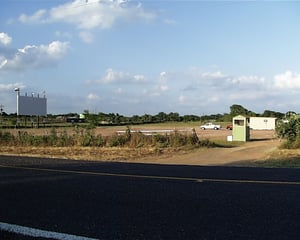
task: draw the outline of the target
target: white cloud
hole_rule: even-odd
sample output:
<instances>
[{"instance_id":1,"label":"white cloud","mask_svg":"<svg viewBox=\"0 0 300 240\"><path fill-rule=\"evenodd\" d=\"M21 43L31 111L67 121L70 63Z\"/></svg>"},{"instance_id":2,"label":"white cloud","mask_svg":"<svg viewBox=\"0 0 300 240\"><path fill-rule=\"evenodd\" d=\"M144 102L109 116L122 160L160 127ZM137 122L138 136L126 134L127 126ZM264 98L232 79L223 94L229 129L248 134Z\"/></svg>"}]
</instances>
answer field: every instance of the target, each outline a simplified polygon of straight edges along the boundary
<instances>
[{"instance_id":1,"label":"white cloud","mask_svg":"<svg viewBox=\"0 0 300 240\"><path fill-rule=\"evenodd\" d=\"M228 78L228 80L233 84L237 84L246 85L250 84L255 85L259 84L264 84L265 80L265 78L264 77L254 76L236 76L238 77Z\"/></svg>"},{"instance_id":2,"label":"white cloud","mask_svg":"<svg viewBox=\"0 0 300 240\"><path fill-rule=\"evenodd\" d=\"M145 82L146 80L144 75L134 75L133 77L136 83L137 82Z\"/></svg>"},{"instance_id":3,"label":"white cloud","mask_svg":"<svg viewBox=\"0 0 300 240\"><path fill-rule=\"evenodd\" d=\"M219 71L215 71L217 72L207 72L201 73L201 78L210 79L218 79L226 77L226 75L225 75Z\"/></svg>"},{"instance_id":4,"label":"white cloud","mask_svg":"<svg viewBox=\"0 0 300 240\"><path fill-rule=\"evenodd\" d=\"M167 72L164 71L160 73L160 82L159 87L158 87L160 91L164 92L169 90L169 87L167 81L168 83L168 79L169 77Z\"/></svg>"},{"instance_id":5,"label":"white cloud","mask_svg":"<svg viewBox=\"0 0 300 240\"><path fill-rule=\"evenodd\" d=\"M55 7L48 11L44 10L39 10L30 16L23 14L18 19L23 23L63 22L75 25L78 29L90 30L95 28L99 28L103 29L112 27L115 22L120 19L130 20L137 19L150 20L155 18L155 14L144 9L141 4L135 4L130 1L110 0L90 0L86 1L76 0Z\"/></svg>"},{"instance_id":6,"label":"white cloud","mask_svg":"<svg viewBox=\"0 0 300 240\"><path fill-rule=\"evenodd\" d=\"M19 49L11 56L0 55L0 70L24 70L30 68L35 68L44 67L55 64L58 61L64 57L68 49L68 42L63 42L55 41L47 45L42 45L38 46L32 45L28 45L23 48Z\"/></svg>"},{"instance_id":7,"label":"white cloud","mask_svg":"<svg viewBox=\"0 0 300 240\"><path fill-rule=\"evenodd\" d=\"M7 45L9 45L11 43L12 39L7 33L1 32L0 33L0 43L6 46Z\"/></svg>"},{"instance_id":8,"label":"white cloud","mask_svg":"<svg viewBox=\"0 0 300 240\"><path fill-rule=\"evenodd\" d=\"M25 85L22 83L15 83L11 84L11 83L9 84L0 84L0 92L5 91L12 91L16 88L21 88L19 89L25 88Z\"/></svg>"},{"instance_id":9,"label":"white cloud","mask_svg":"<svg viewBox=\"0 0 300 240\"><path fill-rule=\"evenodd\" d=\"M165 79L167 76L167 72L164 71L159 74L161 79Z\"/></svg>"},{"instance_id":10,"label":"white cloud","mask_svg":"<svg viewBox=\"0 0 300 240\"><path fill-rule=\"evenodd\" d=\"M42 9L40 10L39 10L33 14L34 15L29 16L25 14L20 15L19 20L20 22L25 23L37 23L44 22L44 18L47 12L45 11L47 10Z\"/></svg>"},{"instance_id":11,"label":"white cloud","mask_svg":"<svg viewBox=\"0 0 300 240\"><path fill-rule=\"evenodd\" d=\"M250 92L253 90L249 89L249 91L246 91L234 92L228 95L229 99L236 101L243 100L252 100L250 101L260 99L264 96L260 93L256 93L258 92L252 93Z\"/></svg>"},{"instance_id":12,"label":"white cloud","mask_svg":"<svg viewBox=\"0 0 300 240\"><path fill-rule=\"evenodd\" d=\"M163 85L160 85L160 90L164 92L169 90L169 86L165 84L161 84Z\"/></svg>"},{"instance_id":13,"label":"white cloud","mask_svg":"<svg viewBox=\"0 0 300 240\"><path fill-rule=\"evenodd\" d=\"M163 22L167 25L175 25L177 22L173 19L164 19L164 21Z\"/></svg>"},{"instance_id":14,"label":"white cloud","mask_svg":"<svg viewBox=\"0 0 300 240\"><path fill-rule=\"evenodd\" d=\"M187 101L187 97L183 95L180 95L178 99L180 104L185 104Z\"/></svg>"},{"instance_id":15,"label":"white cloud","mask_svg":"<svg viewBox=\"0 0 300 240\"><path fill-rule=\"evenodd\" d=\"M300 74L295 72L289 71L289 70L285 72L286 73L275 75L274 78L274 82L275 88L282 89L299 89L300 87Z\"/></svg>"},{"instance_id":16,"label":"white cloud","mask_svg":"<svg viewBox=\"0 0 300 240\"><path fill-rule=\"evenodd\" d=\"M124 91L123 90L122 88L117 88L115 92L115 93L120 94Z\"/></svg>"},{"instance_id":17,"label":"white cloud","mask_svg":"<svg viewBox=\"0 0 300 240\"><path fill-rule=\"evenodd\" d=\"M87 96L88 100L92 100L92 101L100 99L98 98L100 97L96 94L91 93Z\"/></svg>"},{"instance_id":18,"label":"white cloud","mask_svg":"<svg viewBox=\"0 0 300 240\"><path fill-rule=\"evenodd\" d=\"M97 81L96 82L104 84L117 83L145 83L146 81L145 76L143 75L138 74L136 75L132 75L132 74L120 71L116 71L110 68L106 70L106 74L104 77Z\"/></svg>"},{"instance_id":19,"label":"white cloud","mask_svg":"<svg viewBox=\"0 0 300 240\"><path fill-rule=\"evenodd\" d=\"M55 34L55 36L64 38L69 39L73 38L72 37L72 34L68 32L64 32L56 31Z\"/></svg>"},{"instance_id":20,"label":"white cloud","mask_svg":"<svg viewBox=\"0 0 300 240\"><path fill-rule=\"evenodd\" d=\"M0 56L0 71L7 63L9 61L2 56Z\"/></svg>"},{"instance_id":21,"label":"white cloud","mask_svg":"<svg viewBox=\"0 0 300 240\"><path fill-rule=\"evenodd\" d=\"M219 102L220 98L219 96L211 96L208 98L208 102L216 103Z\"/></svg>"},{"instance_id":22,"label":"white cloud","mask_svg":"<svg viewBox=\"0 0 300 240\"><path fill-rule=\"evenodd\" d=\"M93 35L89 32L85 31L81 31L79 34L80 39L84 42L87 43L91 43L95 40L94 39Z\"/></svg>"}]
</instances>

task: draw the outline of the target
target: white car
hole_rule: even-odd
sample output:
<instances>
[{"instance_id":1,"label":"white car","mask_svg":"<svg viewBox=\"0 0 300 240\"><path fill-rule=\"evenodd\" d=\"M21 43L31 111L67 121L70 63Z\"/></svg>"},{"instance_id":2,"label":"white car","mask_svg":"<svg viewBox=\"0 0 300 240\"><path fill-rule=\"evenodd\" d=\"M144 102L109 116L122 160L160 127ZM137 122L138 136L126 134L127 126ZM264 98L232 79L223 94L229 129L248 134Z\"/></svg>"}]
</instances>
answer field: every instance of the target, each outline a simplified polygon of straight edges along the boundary
<instances>
[{"instance_id":1,"label":"white car","mask_svg":"<svg viewBox=\"0 0 300 240\"><path fill-rule=\"evenodd\" d=\"M221 126L216 124L211 123L207 123L205 124L200 126L201 129L204 130L210 129L213 130L218 130L222 127Z\"/></svg>"}]
</instances>

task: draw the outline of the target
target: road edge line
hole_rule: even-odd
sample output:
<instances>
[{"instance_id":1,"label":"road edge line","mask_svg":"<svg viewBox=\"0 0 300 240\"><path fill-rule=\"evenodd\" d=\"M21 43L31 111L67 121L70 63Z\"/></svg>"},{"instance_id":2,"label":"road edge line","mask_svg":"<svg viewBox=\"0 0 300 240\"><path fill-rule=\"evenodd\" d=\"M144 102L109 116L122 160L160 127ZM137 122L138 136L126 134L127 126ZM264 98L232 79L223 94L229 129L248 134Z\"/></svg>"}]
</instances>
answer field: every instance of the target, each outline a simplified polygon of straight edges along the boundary
<instances>
[{"instance_id":1,"label":"road edge line","mask_svg":"<svg viewBox=\"0 0 300 240\"><path fill-rule=\"evenodd\" d=\"M37 229L19 225L6 223L4 222L0 222L0 231L4 231L17 234L20 234L24 236L37 237L47 238L59 240L100 240L98 239L85 237L62 233Z\"/></svg>"}]
</instances>

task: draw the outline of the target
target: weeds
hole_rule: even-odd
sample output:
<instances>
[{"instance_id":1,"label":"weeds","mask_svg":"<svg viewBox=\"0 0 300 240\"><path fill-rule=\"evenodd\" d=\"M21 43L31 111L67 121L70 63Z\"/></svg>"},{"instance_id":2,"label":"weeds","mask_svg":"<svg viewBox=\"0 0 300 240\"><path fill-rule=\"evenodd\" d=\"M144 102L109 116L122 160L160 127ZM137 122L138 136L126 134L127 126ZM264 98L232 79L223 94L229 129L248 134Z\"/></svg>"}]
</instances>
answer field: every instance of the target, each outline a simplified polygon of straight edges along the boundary
<instances>
[{"instance_id":1,"label":"weeds","mask_svg":"<svg viewBox=\"0 0 300 240\"><path fill-rule=\"evenodd\" d=\"M199 140L199 139L194 128L191 133L185 133L183 134L175 131L170 134L162 134L146 135L139 132L131 132L131 128L127 127L125 132L122 136L116 134L108 137L104 137L101 135L96 135L93 128L75 127L70 135L66 130L59 132L54 128L52 128L49 134L39 135L30 134L25 131L18 131L16 135L9 132L4 132L0 130L0 145L21 146L35 146L64 147L80 146L81 147L122 147L139 148L148 147L160 149L167 148L194 147L192 148L203 147L210 147L214 145L210 140Z\"/></svg>"}]
</instances>

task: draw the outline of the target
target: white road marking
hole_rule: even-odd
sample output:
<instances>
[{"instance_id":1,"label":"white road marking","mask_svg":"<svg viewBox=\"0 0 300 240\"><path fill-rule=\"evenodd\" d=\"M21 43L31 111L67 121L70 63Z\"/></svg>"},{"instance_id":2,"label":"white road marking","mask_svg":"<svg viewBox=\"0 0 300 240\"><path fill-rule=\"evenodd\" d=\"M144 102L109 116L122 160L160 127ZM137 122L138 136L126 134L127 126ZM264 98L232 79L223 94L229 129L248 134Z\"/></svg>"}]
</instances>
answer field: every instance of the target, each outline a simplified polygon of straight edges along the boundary
<instances>
[{"instance_id":1,"label":"white road marking","mask_svg":"<svg viewBox=\"0 0 300 240\"><path fill-rule=\"evenodd\" d=\"M1 222L0 223L0 230L17 234L20 234L24 236L35 237L47 238L59 240L100 240L98 239L85 237L61 233L54 232L37 229L18 225Z\"/></svg>"}]
</instances>

